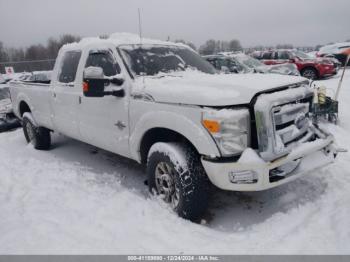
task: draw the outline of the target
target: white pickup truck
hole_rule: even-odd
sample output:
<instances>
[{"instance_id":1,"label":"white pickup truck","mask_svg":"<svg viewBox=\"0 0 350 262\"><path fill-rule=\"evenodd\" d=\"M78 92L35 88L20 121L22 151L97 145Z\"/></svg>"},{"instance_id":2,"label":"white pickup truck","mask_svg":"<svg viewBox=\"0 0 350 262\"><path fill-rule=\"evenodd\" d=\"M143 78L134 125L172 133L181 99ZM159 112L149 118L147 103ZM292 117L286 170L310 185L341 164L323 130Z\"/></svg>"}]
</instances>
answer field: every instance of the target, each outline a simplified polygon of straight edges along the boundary
<instances>
[{"instance_id":1,"label":"white pickup truck","mask_svg":"<svg viewBox=\"0 0 350 262\"><path fill-rule=\"evenodd\" d=\"M331 163L336 155L333 136L310 121L309 112L313 97L313 92L305 78L279 75L259 74L230 75L217 74L214 68L191 49L181 44L145 39L126 34L113 34L108 39L88 38L76 43L63 46L58 55L50 84L15 81L9 85L15 114L22 119L25 138L37 149L45 150L51 148L50 132L59 132L67 136L132 159L147 166L148 184L150 191L158 194L182 217L193 220L200 218L206 208L212 184L224 190L243 191L257 191L272 188L293 180L310 171Z\"/></svg>"}]
</instances>

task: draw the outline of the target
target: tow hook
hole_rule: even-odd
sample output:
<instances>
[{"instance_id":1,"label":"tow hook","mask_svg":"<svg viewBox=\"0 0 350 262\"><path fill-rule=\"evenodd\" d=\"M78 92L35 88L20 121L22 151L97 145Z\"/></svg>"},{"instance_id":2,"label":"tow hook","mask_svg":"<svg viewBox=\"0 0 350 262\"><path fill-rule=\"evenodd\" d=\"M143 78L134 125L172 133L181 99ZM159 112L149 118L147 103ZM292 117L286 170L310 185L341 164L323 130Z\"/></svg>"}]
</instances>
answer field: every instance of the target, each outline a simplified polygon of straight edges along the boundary
<instances>
[{"instance_id":1,"label":"tow hook","mask_svg":"<svg viewBox=\"0 0 350 262\"><path fill-rule=\"evenodd\" d=\"M340 153L346 153L349 151L345 148L339 148L337 147L334 153L334 158L336 158L337 154Z\"/></svg>"},{"instance_id":2,"label":"tow hook","mask_svg":"<svg viewBox=\"0 0 350 262\"><path fill-rule=\"evenodd\" d=\"M336 151L338 153L346 153L349 151L347 149L343 148L337 148Z\"/></svg>"},{"instance_id":3,"label":"tow hook","mask_svg":"<svg viewBox=\"0 0 350 262\"><path fill-rule=\"evenodd\" d=\"M345 148L338 147L337 145L330 145L324 149L325 154L327 155L331 153L333 153L333 157L336 158L339 152L340 153L345 153L349 151Z\"/></svg>"}]
</instances>

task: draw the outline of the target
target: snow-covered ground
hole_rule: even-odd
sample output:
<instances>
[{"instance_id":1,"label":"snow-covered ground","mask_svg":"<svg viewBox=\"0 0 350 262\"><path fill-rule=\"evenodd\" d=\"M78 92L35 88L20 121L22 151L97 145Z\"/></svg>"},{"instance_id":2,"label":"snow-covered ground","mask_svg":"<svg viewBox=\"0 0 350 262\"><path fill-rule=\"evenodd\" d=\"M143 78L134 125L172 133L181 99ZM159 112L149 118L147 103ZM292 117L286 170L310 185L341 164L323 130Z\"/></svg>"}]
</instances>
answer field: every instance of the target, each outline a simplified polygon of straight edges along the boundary
<instances>
[{"instance_id":1,"label":"snow-covered ground","mask_svg":"<svg viewBox=\"0 0 350 262\"><path fill-rule=\"evenodd\" d=\"M52 151L35 151L31 145L27 145L21 130L0 134L0 254L121 254L149 253L263 254L350 254L350 153L340 154L336 163L330 166L281 187L263 192L245 193L215 191L203 225L195 224L177 217L158 198L150 197L144 183L145 177L143 169L133 162L80 142L58 135L54 135ZM338 126L328 125L336 136L340 146L350 149L350 70L348 70L340 98L340 122ZM334 90L340 77L336 77L317 82Z\"/></svg>"}]
</instances>

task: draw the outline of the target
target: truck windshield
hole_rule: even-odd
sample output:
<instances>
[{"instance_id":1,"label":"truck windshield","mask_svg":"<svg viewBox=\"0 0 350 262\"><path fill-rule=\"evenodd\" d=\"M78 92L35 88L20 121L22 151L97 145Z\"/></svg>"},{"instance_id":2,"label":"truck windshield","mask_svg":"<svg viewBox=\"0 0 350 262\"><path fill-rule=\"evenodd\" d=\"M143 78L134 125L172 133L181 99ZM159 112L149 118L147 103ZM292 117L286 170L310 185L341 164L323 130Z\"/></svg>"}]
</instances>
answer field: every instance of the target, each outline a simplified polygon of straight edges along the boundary
<instances>
[{"instance_id":1,"label":"truck windshield","mask_svg":"<svg viewBox=\"0 0 350 262\"><path fill-rule=\"evenodd\" d=\"M216 71L212 65L203 59L197 54L186 47L159 45L126 45L120 47L128 65L135 75L156 75L159 73L165 73L177 71L184 71L187 69L198 70L208 74L215 74Z\"/></svg>"},{"instance_id":2,"label":"truck windshield","mask_svg":"<svg viewBox=\"0 0 350 262\"><path fill-rule=\"evenodd\" d=\"M292 54L297 57L303 60L306 60L311 58L310 56L305 53L304 53L300 51L292 51Z\"/></svg>"},{"instance_id":3,"label":"truck windshield","mask_svg":"<svg viewBox=\"0 0 350 262\"><path fill-rule=\"evenodd\" d=\"M266 66L258 60L247 55L243 54L239 54L234 56L234 58L238 60L241 63L248 67L253 69L257 67L261 67Z\"/></svg>"}]
</instances>

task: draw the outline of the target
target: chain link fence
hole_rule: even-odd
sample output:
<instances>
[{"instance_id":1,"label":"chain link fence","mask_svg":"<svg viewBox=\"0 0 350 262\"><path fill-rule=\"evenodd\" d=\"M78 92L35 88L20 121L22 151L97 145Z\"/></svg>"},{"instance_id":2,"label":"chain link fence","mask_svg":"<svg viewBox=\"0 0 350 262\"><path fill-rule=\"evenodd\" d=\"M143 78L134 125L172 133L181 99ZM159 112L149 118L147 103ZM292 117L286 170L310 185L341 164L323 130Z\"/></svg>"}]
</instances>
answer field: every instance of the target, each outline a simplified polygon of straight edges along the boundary
<instances>
[{"instance_id":1,"label":"chain link fence","mask_svg":"<svg viewBox=\"0 0 350 262\"><path fill-rule=\"evenodd\" d=\"M45 71L53 69L55 61L55 59L46 59L44 60L40 60L22 61L4 62L0 62L0 73L5 74L5 67L13 67L15 72L15 73L20 72L44 71Z\"/></svg>"}]
</instances>

